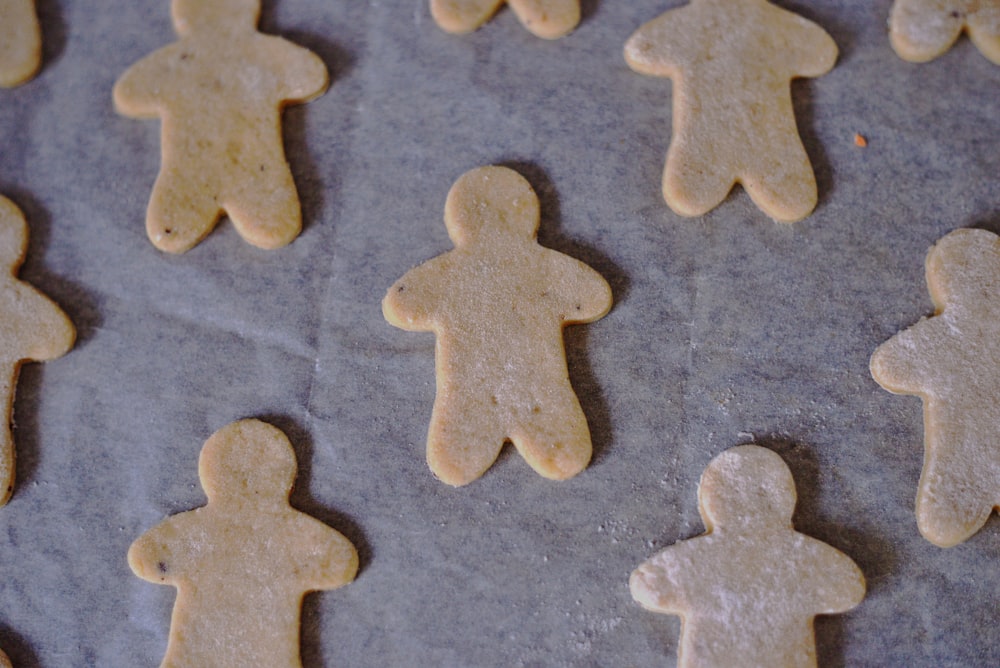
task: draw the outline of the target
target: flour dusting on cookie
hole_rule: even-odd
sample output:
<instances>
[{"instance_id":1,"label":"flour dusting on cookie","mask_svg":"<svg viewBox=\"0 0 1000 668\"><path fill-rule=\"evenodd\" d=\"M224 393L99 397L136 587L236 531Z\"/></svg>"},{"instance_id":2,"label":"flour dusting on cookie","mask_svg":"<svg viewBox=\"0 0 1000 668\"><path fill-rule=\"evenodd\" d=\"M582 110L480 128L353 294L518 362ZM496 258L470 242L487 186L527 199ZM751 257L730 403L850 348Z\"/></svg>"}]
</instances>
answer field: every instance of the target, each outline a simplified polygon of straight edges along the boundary
<instances>
[{"instance_id":1,"label":"flour dusting on cookie","mask_svg":"<svg viewBox=\"0 0 1000 668\"><path fill-rule=\"evenodd\" d=\"M816 615L846 612L859 604L865 595L865 578L851 559L835 548L795 531L791 523L797 495L791 473L779 455L758 445L734 446L713 459L703 473L698 490L699 508L707 533L668 547L643 563L631 574L630 589L634 599L648 610L682 617L678 664L683 668L707 666L816 666L813 619Z\"/></svg>"}]
</instances>

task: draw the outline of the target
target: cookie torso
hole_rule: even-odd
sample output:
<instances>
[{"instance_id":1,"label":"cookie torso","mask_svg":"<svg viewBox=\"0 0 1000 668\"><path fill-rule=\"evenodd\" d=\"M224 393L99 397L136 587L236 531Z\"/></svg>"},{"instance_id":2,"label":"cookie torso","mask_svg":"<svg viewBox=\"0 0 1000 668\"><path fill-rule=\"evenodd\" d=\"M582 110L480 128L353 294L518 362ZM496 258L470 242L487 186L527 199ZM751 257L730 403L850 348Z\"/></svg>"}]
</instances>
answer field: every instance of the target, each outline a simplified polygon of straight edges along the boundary
<instances>
[{"instance_id":1,"label":"cookie torso","mask_svg":"<svg viewBox=\"0 0 1000 668\"><path fill-rule=\"evenodd\" d=\"M590 271L573 259L535 244L512 241L499 248L455 249L434 262L439 272L431 326L438 337L439 367L447 383L458 374L466 375L469 360L477 360L475 368L490 372L472 380L464 379L462 385L481 387L484 395L492 395L505 410L530 410L530 397L541 395L554 378L564 380L568 377L562 335L563 326L576 321L574 316L595 299L583 297L580 303L573 303L572 296L577 286L572 283L575 274Z\"/></svg>"}]
</instances>

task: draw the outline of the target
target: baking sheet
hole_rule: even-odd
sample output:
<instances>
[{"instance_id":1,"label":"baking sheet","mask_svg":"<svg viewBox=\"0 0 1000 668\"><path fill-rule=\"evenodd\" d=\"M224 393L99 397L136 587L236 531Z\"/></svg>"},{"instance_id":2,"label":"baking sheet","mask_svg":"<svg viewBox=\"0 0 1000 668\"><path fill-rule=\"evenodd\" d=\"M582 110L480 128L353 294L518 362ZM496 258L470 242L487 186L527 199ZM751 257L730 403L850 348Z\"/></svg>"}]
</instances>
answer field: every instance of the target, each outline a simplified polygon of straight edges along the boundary
<instances>
[{"instance_id":1,"label":"baking sheet","mask_svg":"<svg viewBox=\"0 0 1000 668\"><path fill-rule=\"evenodd\" d=\"M433 25L425 0L374 1L280 0L264 2L262 28L318 52L332 73L329 93L284 115L284 139L303 205L305 230L290 247L266 253L244 243L227 222L184 256L166 256L147 242L142 219L159 163L159 123L118 117L111 106L111 86L128 65L174 39L167 2L39 0L46 59L36 80L0 94L0 191L24 209L31 227L30 254L21 275L62 304L79 329L76 349L58 361L24 366L15 402L18 480L13 499L0 513L0 645L18 666L157 666L165 648L174 591L135 578L124 560L130 542L167 516L205 503L197 477L197 454L211 432L241 417L260 417L287 431L301 464L293 504L348 535L361 553L361 574L347 588L308 596L303 609L303 663L344 666L657 666L675 664L679 619L646 612L630 600L629 572L663 546L701 533L695 486L708 460L730 446L753 441L776 450L790 466L800 492L795 527L851 555L867 576L868 596L855 611L815 623L820 665L885 666L995 665L1000 662L998 607L1000 523L994 518L969 542L943 551L919 537L912 512L924 433L919 399L889 395L870 379L867 359L878 344L933 310L923 281L923 255L946 232L969 225L1000 231L1000 72L963 39L946 56L925 65L906 64L889 49L885 25L890 2L778 2L825 27L841 49L833 72L793 86L798 123L819 181L820 203L812 217L790 226L773 223L737 188L722 206L700 219L680 219L661 201L660 179L670 135L670 82L630 72L620 52L632 30L680 2L584 0L584 21L574 33L553 43L534 38L507 9L471 36L449 36ZM485 477L457 491L434 480L424 462L424 440L434 394L433 336L395 330L381 318L380 297L405 270L451 247L441 220L446 193L458 175L486 163L510 165L530 180L542 201L541 243L589 263L612 284L616 306L602 321L565 332L571 375L592 429L596 455L590 467L572 480L555 484L536 475L509 447Z\"/></svg>"}]
</instances>

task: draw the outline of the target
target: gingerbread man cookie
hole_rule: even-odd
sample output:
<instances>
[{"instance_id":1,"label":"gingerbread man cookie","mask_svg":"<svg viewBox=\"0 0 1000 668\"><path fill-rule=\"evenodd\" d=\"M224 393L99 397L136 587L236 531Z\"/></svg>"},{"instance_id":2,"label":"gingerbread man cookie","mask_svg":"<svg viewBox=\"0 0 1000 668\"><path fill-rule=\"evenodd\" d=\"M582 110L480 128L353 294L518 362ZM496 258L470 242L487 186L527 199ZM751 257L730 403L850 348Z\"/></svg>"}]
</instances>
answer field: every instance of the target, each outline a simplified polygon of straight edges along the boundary
<instances>
[{"instance_id":1,"label":"gingerbread man cookie","mask_svg":"<svg viewBox=\"0 0 1000 668\"><path fill-rule=\"evenodd\" d=\"M570 33L580 22L580 0L431 0L430 9L435 22L446 32L458 34L472 32L489 20L502 4L506 1L524 26L536 36L547 39L555 39Z\"/></svg>"},{"instance_id":2,"label":"gingerbread man cookie","mask_svg":"<svg viewBox=\"0 0 1000 668\"><path fill-rule=\"evenodd\" d=\"M635 600L650 611L682 616L678 666L692 668L696 666L816 666L813 619L816 615L846 612L860 603L865 593L864 576L851 559L833 547L795 531L791 524L797 494L789 468L776 453L753 444L733 448L713 458L703 474L698 489L699 509L707 531L703 535L666 548L642 564L630 577L630 589Z\"/></svg>"},{"instance_id":3,"label":"gingerbread man cookie","mask_svg":"<svg viewBox=\"0 0 1000 668\"><path fill-rule=\"evenodd\" d=\"M288 499L296 472L296 456L286 436L276 428L258 420L241 420L220 429L205 442L199 461L199 476L209 501L206 506L171 517L142 535L128 550L128 564L138 576L151 582L178 587L166 654L161 666L254 666L285 667L300 666L300 621L302 597L309 591L333 589L353 581L359 565L355 547L341 534L289 505Z\"/></svg>"},{"instance_id":4,"label":"gingerbread man cookie","mask_svg":"<svg viewBox=\"0 0 1000 668\"><path fill-rule=\"evenodd\" d=\"M11 87L24 83L36 73L41 63L41 32L33 0L0 0L0 87Z\"/></svg>"},{"instance_id":5,"label":"gingerbread man cookie","mask_svg":"<svg viewBox=\"0 0 1000 668\"><path fill-rule=\"evenodd\" d=\"M28 228L22 212L9 200L0 196L0 265L6 267L6 272L0 272L0 405L4 410L3 422L0 426L0 505L6 503L13 490L15 474L15 449L11 430L14 394L20 366L25 361L41 361L55 359L72 348L75 338L75 329L63 311L39 291L17 278L17 272L24 259L28 241Z\"/></svg>"},{"instance_id":6,"label":"gingerbread man cookie","mask_svg":"<svg viewBox=\"0 0 1000 668\"><path fill-rule=\"evenodd\" d=\"M913 62L927 62L945 53L954 43L964 30L981 53L993 63L1000 64L1000 0L896 0L891 9L889 21L891 44L896 53L903 59Z\"/></svg>"},{"instance_id":7,"label":"gingerbread man cookie","mask_svg":"<svg viewBox=\"0 0 1000 668\"><path fill-rule=\"evenodd\" d=\"M953 546L971 537L985 522L994 508L1000 507L1000 453L996 445L1000 420L1000 359L995 352L1000 331L1000 238L986 230L964 229L946 235L929 251L926 262L926 279L936 313L883 343L872 356L870 367L873 377L882 387L894 393L919 395L923 400L925 436L923 469L918 487L916 509L918 527L926 539L942 547Z\"/></svg>"},{"instance_id":8,"label":"gingerbread man cookie","mask_svg":"<svg viewBox=\"0 0 1000 668\"><path fill-rule=\"evenodd\" d=\"M2 651L0 651L0 668L12 668L12 664L7 655Z\"/></svg>"},{"instance_id":9,"label":"gingerbread man cookie","mask_svg":"<svg viewBox=\"0 0 1000 668\"><path fill-rule=\"evenodd\" d=\"M172 17L180 40L153 53L129 68L115 84L113 95L118 112L135 118L161 117L162 163L147 210L147 231L152 242L161 250L180 253L192 248L209 233L224 212L241 236L256 247L271 249L288 244L301 231L301 210L292 175L284 156L281 135L281 110L285 104L305 102L322 94L328 85L328 71L318 56L283 39L257 32L261 0L172 0Z\"/></svg>"},{"instance_id":10,"label":"gingerbread man cookie","mask_svg":"<svg viewBox=\"0 0 1000 668\"><path fill-rule=\"evenodd\" d=\"M642 26L625 44L625 59L634 71L673 79L673 133L663 177L663 196L670 207L681 216L701 216L722 202L736 182L742 185L756 205L779 222L794 222L809 216L817 202L817 188L814 173L797 131L789 82L795 77L817 77L829 71L836 61L837 48L831 37L816 24L762 0L693 0L690 4L667 12Z\"/></svg>"},{"instance_id":11,"label":"gingerbread man cookie","mask_svg":"<svg viewBox=\"0 0 1000 668\"><path fill-rule=\"evenodd\" d=\"M537 473L552 479L567 479L585 468L591 457L591 441L586 419L568 378L562 330L566 325L596 321L608 312L612 304L609 284L594 270L572 258L539 245L536 238L540 217L539 200L527 181L513 170L491 165L466 172L450 189L445 208L445 225L456 248L413 269L390 288L382 303L384 316L393 325L410 331L433 331L436 335L437 392L427 440L427 458L430 468L444 482L459 487L481 476L493 463L508 438Z\"/></svg>"}]
</instances>

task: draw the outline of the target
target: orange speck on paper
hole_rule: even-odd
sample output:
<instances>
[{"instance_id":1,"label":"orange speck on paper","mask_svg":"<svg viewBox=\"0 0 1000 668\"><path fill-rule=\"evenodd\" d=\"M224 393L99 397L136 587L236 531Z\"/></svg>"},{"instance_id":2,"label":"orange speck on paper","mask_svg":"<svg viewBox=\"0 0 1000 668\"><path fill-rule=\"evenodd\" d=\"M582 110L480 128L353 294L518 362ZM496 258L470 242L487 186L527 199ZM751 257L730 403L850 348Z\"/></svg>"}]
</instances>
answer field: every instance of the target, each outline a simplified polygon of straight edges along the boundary
<instances>
[{"instance_id":1,"label":"orange speck on paper","mask_svg":"<svg viewBox=\"0 0 1000 668\"><path fill-rule=\"evenodd\" d=\"M855 145L862 148L866 147L868 143L866 138L862 135L856 132L854 136L854 141Z\"/></svg>"}]
</instances>

